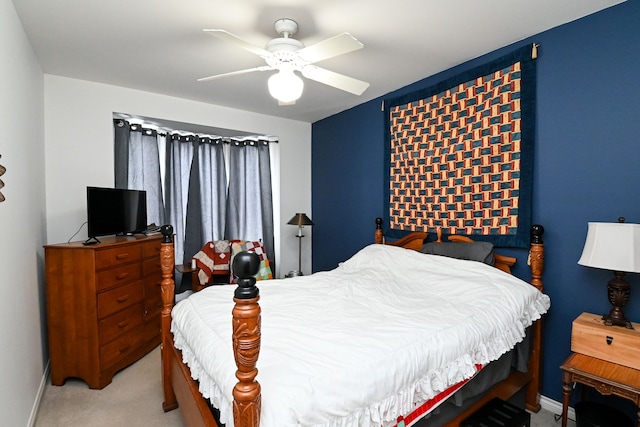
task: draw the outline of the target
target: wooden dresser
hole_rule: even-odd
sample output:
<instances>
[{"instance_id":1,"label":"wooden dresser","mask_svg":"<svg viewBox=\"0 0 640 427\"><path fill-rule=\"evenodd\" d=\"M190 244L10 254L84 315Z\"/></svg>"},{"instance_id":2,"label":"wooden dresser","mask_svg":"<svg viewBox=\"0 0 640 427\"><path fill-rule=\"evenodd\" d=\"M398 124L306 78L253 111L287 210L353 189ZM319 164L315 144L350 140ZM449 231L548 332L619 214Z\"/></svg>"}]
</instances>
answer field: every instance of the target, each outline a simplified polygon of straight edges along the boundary
<instances>
[{"instance_id":1,"label":"wooden dresser","mask_svg":"<svg viewBox=\"0 0 640 427\"><path fill-rule=\"evenodd\" d=\"M46 291L51 377L52 385L63 385L67 378L73 377L82 379L93 389L101 389L110 383L115 373L141 358L160 343L160 314L162 304L160 290L161 275L159 254L161 235L148 237L142 236L113 236L100 238L101 243L86 246L79 242L49 245L45 246Z\"/></svg>"}]
</instances>

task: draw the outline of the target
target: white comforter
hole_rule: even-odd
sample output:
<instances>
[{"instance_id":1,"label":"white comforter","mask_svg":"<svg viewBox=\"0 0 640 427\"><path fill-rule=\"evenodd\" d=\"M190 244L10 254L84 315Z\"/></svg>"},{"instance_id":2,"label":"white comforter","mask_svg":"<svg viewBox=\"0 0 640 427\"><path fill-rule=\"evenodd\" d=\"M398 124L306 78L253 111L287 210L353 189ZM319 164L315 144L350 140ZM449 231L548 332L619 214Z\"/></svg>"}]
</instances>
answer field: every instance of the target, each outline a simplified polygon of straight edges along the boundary
<instances>
[{"instance_id":1,"label":"white comforter","mask_svg":"<svg viewBox=\"0 0 640 427\"><path fill-rule=\"evenodd\" d=\"M474 364L484 364L496 359L524 338L525 328L547 311L550 305L549 298L524 281L479 262L457 260L384 245L370 245L333 270L302 277L258 282L262 312L262 345L258 362L258 379L262 388L261 427L313 426L334 427L392 425L398 416L410 413L416 402L422 402L474 373ZM178 303L173 310L172 331L194 378L200 381L200 391L220 410L221 422L233 426L232 389L237 381L231 343L232 331L231 313L235 286L212 286Z\"/></svg>"}]
</instances>

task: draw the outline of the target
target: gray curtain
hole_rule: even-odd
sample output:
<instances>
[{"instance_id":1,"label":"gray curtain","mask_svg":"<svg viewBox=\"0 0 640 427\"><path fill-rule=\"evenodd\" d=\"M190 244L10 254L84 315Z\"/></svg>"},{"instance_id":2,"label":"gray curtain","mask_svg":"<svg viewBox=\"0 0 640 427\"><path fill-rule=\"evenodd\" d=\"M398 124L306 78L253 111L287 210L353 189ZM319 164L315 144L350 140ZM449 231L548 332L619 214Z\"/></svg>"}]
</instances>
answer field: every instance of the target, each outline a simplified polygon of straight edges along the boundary
<instances>
[{"instance_id":1,"label":"gray curtain","mask_svg":"<svg viewBox=\"0 0 640 427\"><path fill-rule=\"evenodd\" d=\"M256 241L261 240L267 252L271 268L276 278L274 241L272 192L269 147L269 140L232 140L230 144L229 163L229 179L226 220L225 238Z\"/></svg>"},{"instance_id":2,"label":"gray curtain","mask_svg":"<svg viewBox=\"0 0 640 427\"><path fill-rule=\"evenodd\" d=\"M167 136L166 146L165 169L165 208L167 223L173 225L175 234L174 243L176 264L182 264L184 261L184 256L186 225L185 221L186 217L189 186L189 178L191 165L194 152L194 143L196 138L193 136L185 136L174 134ZM177 277L175 283L180 283Z\"/></svg>"},{"instance_id":3,"label":"gray curtain","mask_svg":"<svg viewBox=\"0 0 640 427\"><path fill-rule=\"evenodd\" d=\"M188 260L199 251L206 242L224 239L225 215L225 208L227 196L227 182L222 140L218 138L199 137L194 139L194 148L190 171L188 189L188 199L186 213L184 259Z\"/></svg>"},{"instance_id":4,"label":"gray curtain","mask_svg":"<svg viewBox=\"0 0 640 427\"><path fill-rule=\"evenodd\" d=\"M126 188L128 182L129 158L129 143L130 125L124 120L118 119L114 119L114 147L115 179L115 188Z\"/></svg>"},{"instance_id":5,"label":"gray curtain","mask_svg":"<svg viewBox=\"0 0 640 427\"><path fill-rule=\"evenodd\" d=\"M159 162L158 136L156 130L146 129L136 124L130 124L123 120L117 119L114 121L115 137L114 145L115 153L115 187L146 191L147 211L147 222L161 225L165 223L165 218L161 177Z\"/></svg>"}]
</instances>

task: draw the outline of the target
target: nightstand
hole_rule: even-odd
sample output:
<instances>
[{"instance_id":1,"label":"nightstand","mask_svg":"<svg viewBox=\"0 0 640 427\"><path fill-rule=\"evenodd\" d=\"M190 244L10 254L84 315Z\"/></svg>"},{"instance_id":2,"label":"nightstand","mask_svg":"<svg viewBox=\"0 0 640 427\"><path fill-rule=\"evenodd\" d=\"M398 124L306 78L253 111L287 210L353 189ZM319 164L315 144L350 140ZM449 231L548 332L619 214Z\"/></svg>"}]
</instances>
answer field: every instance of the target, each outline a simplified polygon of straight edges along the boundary
<instances>
[{"instance_id":1,"label":"nightstand","mask_svg":"<svg viewBox=\"0 0 640 427\"><path fill-rule=\"evenodd\" d=\"M188 274L190 278L191 283L193 292L197 292L205 288L201 285L200 285L197 272L198 273L199 269L191 267L189 263L179 264L175 265L176 271L183 274L183 275Z\"/></svg>"},{"instance_id":2,"label":"nightstand","mask_svg":"<svg viewBox=\"0 0 640 427\"><path fill-rule=\"evenodd\" d=\"M566 427L569 402L572 388L572 383L576 382L594 388L602 395L616 395L630 400L640 407L640 370L620 365L579 353L572 353L569 357L560 367L563 373L563 394L562 427ZM638 416L638 426L640 427L640 410Z\"/></svg>"}]
</instances>

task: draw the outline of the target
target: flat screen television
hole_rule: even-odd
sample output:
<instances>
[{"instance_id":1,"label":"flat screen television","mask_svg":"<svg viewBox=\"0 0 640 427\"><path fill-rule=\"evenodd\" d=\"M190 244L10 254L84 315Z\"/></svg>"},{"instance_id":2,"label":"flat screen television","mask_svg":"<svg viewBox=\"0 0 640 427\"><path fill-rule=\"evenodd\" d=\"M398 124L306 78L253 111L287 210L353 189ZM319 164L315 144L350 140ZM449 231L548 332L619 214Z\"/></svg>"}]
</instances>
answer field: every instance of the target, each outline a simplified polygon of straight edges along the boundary
<instances>
[{"instance_id":1,"label":"flat screen television","mask_svg":"<svg viewBox=\"0 0 640 427\"><path fill-rule=\"evenodd\" d=\"M146 191L138 190L92 187L87 187L87 208L88 242L92 241L97 242L96 237L110 235L128 235L145 232L147 225Z\"/></svg>"}]
</instances>

